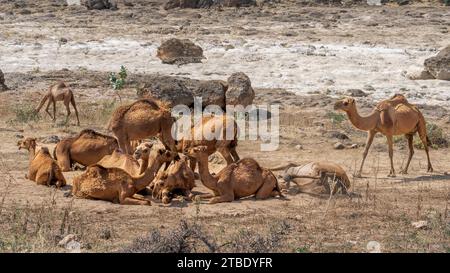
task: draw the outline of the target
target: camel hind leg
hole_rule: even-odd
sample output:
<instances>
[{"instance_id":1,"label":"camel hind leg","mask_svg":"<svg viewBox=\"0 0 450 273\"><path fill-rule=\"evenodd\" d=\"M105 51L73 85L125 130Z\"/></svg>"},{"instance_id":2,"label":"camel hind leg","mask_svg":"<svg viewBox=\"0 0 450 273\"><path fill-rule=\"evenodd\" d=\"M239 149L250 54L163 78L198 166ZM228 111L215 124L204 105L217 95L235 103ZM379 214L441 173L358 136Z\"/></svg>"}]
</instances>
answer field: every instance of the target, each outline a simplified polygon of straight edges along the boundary
<instances>
[{"instance_id":1,"label":"camel hind leg","mask_svg":"<svg viewBox=\"0 0 450 273\"><path fill-rule=\"evenodd\" d=\"M70 100L65 99L64 102L64 106L65 104L67 114L66 115L66 124L69 120L70 116L71 113L70 108Z\"/></svg>"},{"instance_id":2,"label":"camel hind leg","mask_svg":"<svg viewBox=\"0 0 450 273\"><path fill-rule=\"evenodd\" d=\"M427 164L428 164L427 168L427 172L433 172L433 168L430 159L428 146L429 142L429 139L427 135L426 126L425 122L419 121L418 128L418 133L422 143L423 143L424 149L426 153L427 159Z\"/></svg>"},{"instance_id":3,"label":"camel hind leg","mask_svg":"<svg viewBox=\"0 0 450 273\"><path fill-rule=\"evenodd\" d=\"M70 101L72 105L72 106L74 109L77 120L77 126L80 126L79 116L78 113L75 101L73 94L71 95L71 99Z\"/></svg>"},{"instance_id":4,"label":"camel hind leg","mask_svg":"<svg viewBox=\"0 0 450 273\"><path fill-rule=\"evenodd\" d=\"M274 197L278 195L282 197L281 191L280 191L276 177L269 171L264 169L263 174L263 184L258 190L255 195L256 199L266 199L270 197Z\"/></svg>"},{"instance_id":5,"label":"camel hind leg","mask_svg":"<svg viewBox=\"0 0 450 273\"><path fill-rule=\"evenodd\" d=\"M393 136L391 135L387 135L386 138L387 138L388 146L388 150L390 161L390 166L391 166L389 175L387 176L391 177L395 177L395 171L393 161Z\"/></svg>"},{"instance_id":6,"label":"camel hind leg","mask_svg":"<svg viewBox=\"0 0 450 273\"><path fill-rule=\"evenodd\" d=\"M406 137L408 142L409 154L407 162L404 169L402 170L401 171L402 174L407 174L408 169L412 158L414 154L413 140L413 136L412 134L408 134L404 136Z\"/></svg>"}]
</instances>

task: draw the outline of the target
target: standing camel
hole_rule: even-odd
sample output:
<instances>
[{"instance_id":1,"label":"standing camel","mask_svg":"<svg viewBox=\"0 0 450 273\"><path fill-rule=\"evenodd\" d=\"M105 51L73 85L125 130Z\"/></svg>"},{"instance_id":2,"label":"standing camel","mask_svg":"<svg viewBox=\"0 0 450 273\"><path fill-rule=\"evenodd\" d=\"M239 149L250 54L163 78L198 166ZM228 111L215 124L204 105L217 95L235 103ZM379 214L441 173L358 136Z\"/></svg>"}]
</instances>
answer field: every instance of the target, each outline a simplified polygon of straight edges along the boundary
<instances>
[{"instance_id":1,"label":"standing camel","mask_svg":"<svg viewBox=\"0 0 450 273\"><path fill-rule=\"evenodd\" d=\"M399 93L387 100L381 101L375 108L371 114L364 117L360 116L357 110L354 98L347 98L337 101L334 106L334 110L341 110L346 112L349 119L354 126L359 129L368 132L364 153L360 168L356 175L357 177L361 177L364 162L374 138L377 133L381 133L386 136L388 144L391 169L388 176L395 177L395 172L393 164L393 135L405 135L408 142L409 150L409 156L405 168L400 172L406 175L411 160L414 153L413 144L413 135L417 132L424 146L428 163L427 171L432 173L433 169L430 160L428 146L429 141L426 130L426 123L422 114L416 106L409 104L405 97Z\"/></svg>"},{"instance_id":2,"label":"standing camel","mask_svg":"<svg viewBox=\"0 0 450 273\"><path fill-rule=\"evenodd\" d=\"M68 120L71 113L69 104L72 104L73 108L74 108L77 120L77 125L80 126L80 123L77 109L74 97L72 90L68 86L68 85L63 82L58 82L58 83L51 85L46 95L44 96L39 105L36 109L36 113L38 113L48 99L48 102L45 110L55 122L56 118L56 101L63 101L67 111L67 115L66 120ZM50 106L51 102L53 105L53 118L49 110Z\"/></svg>"},{"instance_id":3,"label":"standing camel","mask_svg":"<svg viewBox=\"0 0 450 273\"><path fill-rule=\"evenodd\" d=\"M118 107L113 113L109 122L108 129L111 130L118 141L119 147L124 153L132 154L133 152L130 142L136 140L141 140L149 137L158 135L163 144L171 150L175 152L176 151L175 142L171 134L172 125L174 121L168 106L157 100L153 99L141 99L131 104Z\"/></svg>"}]
</instances>

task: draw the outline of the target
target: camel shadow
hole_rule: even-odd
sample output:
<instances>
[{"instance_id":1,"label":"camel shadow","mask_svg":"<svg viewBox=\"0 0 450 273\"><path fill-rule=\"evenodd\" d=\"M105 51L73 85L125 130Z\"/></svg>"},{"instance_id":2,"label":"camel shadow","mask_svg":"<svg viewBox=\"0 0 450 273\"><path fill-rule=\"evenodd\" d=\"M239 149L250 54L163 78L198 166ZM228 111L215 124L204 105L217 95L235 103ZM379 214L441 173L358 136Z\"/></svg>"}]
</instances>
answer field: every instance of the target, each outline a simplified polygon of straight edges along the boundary
<instances>
[{"instance_id":1,"label":"camel shadow","mask_svg":"<svg viewBox=\"0 0 450 273\"><path fill-rule=\"evenodd\" d=\"M422 182L431 182L437 180L449 180L450 182L450 175L448 174L437 174L435 175L424 175L416 177L405 177L401 179L397 182L395 183L403 183Z\"/></svg>"}]
</instances>

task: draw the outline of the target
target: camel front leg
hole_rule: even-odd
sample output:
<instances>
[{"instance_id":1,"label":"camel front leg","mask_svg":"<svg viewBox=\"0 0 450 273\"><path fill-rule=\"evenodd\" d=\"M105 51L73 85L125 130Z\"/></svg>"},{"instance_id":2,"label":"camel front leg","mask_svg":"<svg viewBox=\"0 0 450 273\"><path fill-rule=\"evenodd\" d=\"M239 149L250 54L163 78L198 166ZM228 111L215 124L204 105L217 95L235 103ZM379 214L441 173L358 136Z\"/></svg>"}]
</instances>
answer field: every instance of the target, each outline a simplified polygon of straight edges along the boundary
<instances>
[{"instance_id":1,"label":"camel front leg","mask_svg":"<svg viewBox=\"0 0 450 273\"><path fill-rule=\"evenodd\" d=\"M121 205L151 205L151 204L150 200L140 200L136 198L128 196L126 193L122 193L119 198L119 201Z\"/></svg>"},{"instance_id":2,"label":"camel front leg","mask_svg":"<svg viewBox=\"0 0 450 273\"><path fill-rule=\"evenodd\" d=\"M210 198L209 204L212 204L226 202L230 202L234 201L234 195L232 194L228 194L226 195L222 195L215 197L211 199Z\"/></svg>"},{"instance_id":3,"label":"camel front leg","mask_svg":"<svg viewBox=\"0 0 450 273\"><path fill-rule=\"evenodd\" d=\"M52 102L53 106L53 121L56 121L56 102L53 98Z\"/></svg>"},{"instance_id":4,"label":"camel front leg","mask_svg":"<svg viewBox=\"0 0 450 273\"><path fill-rule=\"evenodd\" d=\"M64 101L64 102L66 109L67 114L66 115L66 124L69 120L70 116L71 113L70 110L69 101Z\"/></svg>"},{"instance_id":5,"label":"camel front leg","mask_svg":"<svg viewBox=\"0 0 450 273\"><path fill-rule=\"evenodd\" d=\"M413 140L413 136L412 134L408 134L404 136L406 137L408 142L409 152L408 160L404 169L402 170L401 171L402 174L407 174L408 169L410 164L410 162L412 158L414 153Z\"/></svg>"},{"instance_id":6,"label":"camel front leg","mask_svg":"<svg viewBox=\"0 0 450 273\"><path fill-rule=\"evenodd\" d=\"M387 176L390 177L394 177L396 176L395 173L393 161L393 136L391 135L387 135L386 137L388 142L388 146L390 162L390 166L391 166L389 175Z\"/></svg>"},{"instance_id":7,"label":"camel front leg","mask_svg":"<svg viewBox=\"0 0 450 273\"><path fill-rule=\"evenodd\" d=\"M376 134L376 132L374 131L370 131L369 130L368 135L366 140L365 149L363 153L363 156L359 171L355 174L355 177L362 177L362 171L364 164L365 160L371 145Z\"/></svg>"},{"instance_id":8,"label":"camel front leg","mask_svg":"<svg viewBox=\"0 0 450 273\"><path fill-rule=\"evenodd\" d=\"M53 118L50 112L49 111L50 106L52 102L51 98L50 100L49 98L46 108L45 112L46 110L46 112L50 117L50 118L54 119Z\"/></svg>"}]
</instances>

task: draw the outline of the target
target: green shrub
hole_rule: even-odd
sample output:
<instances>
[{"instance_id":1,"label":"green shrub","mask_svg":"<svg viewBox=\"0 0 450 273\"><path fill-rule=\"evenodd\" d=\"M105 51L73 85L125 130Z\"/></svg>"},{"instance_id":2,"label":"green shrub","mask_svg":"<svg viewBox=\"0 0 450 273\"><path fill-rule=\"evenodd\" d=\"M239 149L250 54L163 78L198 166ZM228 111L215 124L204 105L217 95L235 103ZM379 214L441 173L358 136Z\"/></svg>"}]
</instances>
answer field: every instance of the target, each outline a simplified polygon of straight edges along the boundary
<instances>
[{"instance_id":1,"label":"green shrub","mask_svg":"<svg viewBox=\"0 0 450 273\"><path fill-rule=\"evenodd\" d=\"M448 147L448 142L446 138L442 129L438 125L431 123L427 123L426 127L427 129L427 133L429 140L429 146L435 149ZM424 147L419 137L416 137L414 141L414 146L418 149L424 149Z\"/></svg>"},{"instance_id":2,"label":"green shrub","mask_svg":"<svg viewBox=\"0 0 450 273\"><path fill-rule=\"evenodd\" d=\"M127 74L126 68L122 65L120 68L120 71L117 76L116 73L111 72L109 75L109 82L110 82L113 89L115 90L119 90L123 88L126 82Z\"/></svg>"},{"instance_id":3,"label":"green shrub","mask_svg":"<svg viewBox=\"0 0 450 273\"><path fill-rule=\"evenodd\" d=\"M36 112L32 104L24 103L22 104L16 105L13 109L13 113L15 114L15 118L9 120L9 123L22 123L35 122L40 120L40 117Z\"/></svg>"},{"instance_id":4,"label":"green shrub","mask_svg":"<svg viewBox=\"0 0 450 273\"><path fill-rule=\"evenodd\" d=\"M338 113L334 112L328 112L326 116L327 116L327 118L331 119L332 123L335 124L339 124L343 122L346 118L345 114Z\"/></svg>"}]
</instances>

